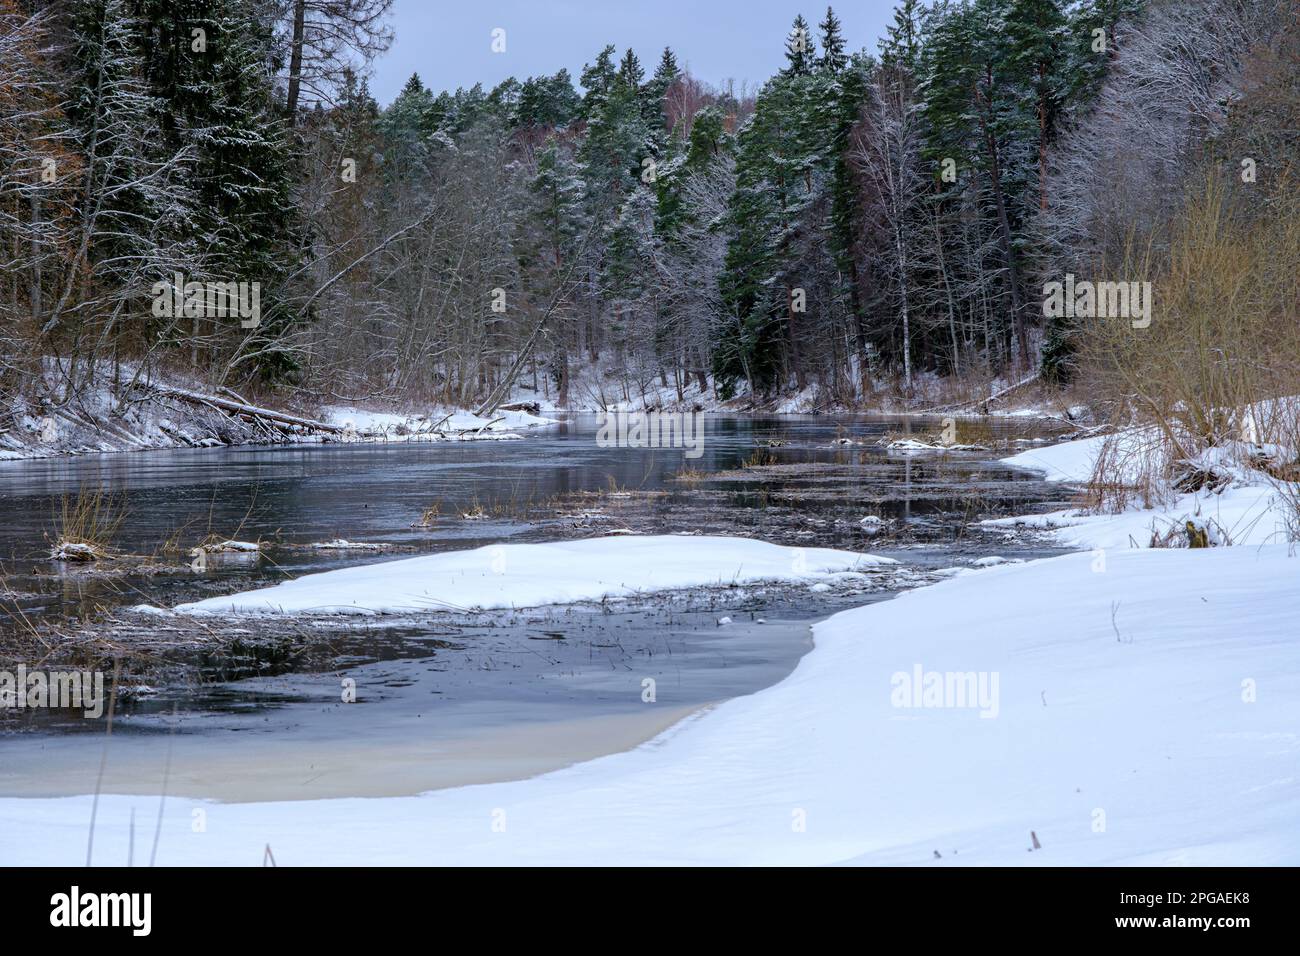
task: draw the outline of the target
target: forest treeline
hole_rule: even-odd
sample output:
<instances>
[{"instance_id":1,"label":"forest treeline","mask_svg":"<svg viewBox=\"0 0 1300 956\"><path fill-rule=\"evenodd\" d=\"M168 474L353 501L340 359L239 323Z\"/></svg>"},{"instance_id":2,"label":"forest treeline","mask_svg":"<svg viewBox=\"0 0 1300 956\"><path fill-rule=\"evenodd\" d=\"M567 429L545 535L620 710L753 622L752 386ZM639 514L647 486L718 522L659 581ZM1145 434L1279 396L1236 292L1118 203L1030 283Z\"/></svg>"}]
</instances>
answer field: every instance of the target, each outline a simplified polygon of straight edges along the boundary
<instances>
[{"instance_id":1,"label":"forest treeline","mask_svg":"<svg viewBox=\"0 0 1300 956\"><path fill-rule=\"evenodd\" d=\"M1078 370L1083 318L1044 315L1044 284L1066 276L1140 281L1198 188L1210 179L1265 217L1295 158L1300 77L1296 6L1286 0L903 0L877 50L849 51L835 10L794 21L771 45L779 71L755 90L709 84L685 71L671 48L647 57L609 44L581 70L434 92L415 75L385 108L363 81L367 64L391 43L386 0L0 0L0 392L22 393L55 356L64 397L130 369L182 373L217 388L298 391L331 398L494 404L520 386L568 399L595 374L611 401L666 388L678 398L816 394L823 403L863 407L881 393L912 399L939 379L1068 381ZM257 283L261 313L252 328L184 291L187 283Z\"/></svg>"}]
</instances>

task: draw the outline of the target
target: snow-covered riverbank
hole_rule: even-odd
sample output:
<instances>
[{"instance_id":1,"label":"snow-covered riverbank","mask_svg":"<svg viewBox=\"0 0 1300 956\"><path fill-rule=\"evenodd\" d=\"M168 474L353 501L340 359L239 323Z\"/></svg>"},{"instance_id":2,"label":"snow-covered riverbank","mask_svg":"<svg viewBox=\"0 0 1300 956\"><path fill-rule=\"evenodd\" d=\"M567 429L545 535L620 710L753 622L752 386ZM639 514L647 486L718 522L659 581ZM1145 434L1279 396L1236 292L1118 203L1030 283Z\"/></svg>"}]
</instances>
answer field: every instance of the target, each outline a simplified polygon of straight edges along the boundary
<instances>
[{"instance_id":1,"label":"snow-covered riverbank","mask_svg":"<svg viewBox=\"0 0 1300 956\"><path fill-rule=\"evenodd\" d=\"M506 440L520 438L530 429L556 424L559 419L532 414L520 409L502 409L487 418L462 409L435 407L420 410L375 412L350 406L319 406L308 410L283 408L275 401L252 403L228 389L212 389L199 383L175 378L132 378L133 370L117 370L119 386L111 387L113 369L102 369L100 384L87 385L66 399L49 398L61 394L59 364L49 359L40 399L17 397L10 406L7 427L0 427L0 461L188 447L211 448L235 445L282 443Z\"/></svg>"},{"instance_id":2,"label":"snow-covered riverbank","mask_svg":"<svg viewBox=\"0 0 1300 956\"><path fill-rule=\"evenodd\" d=\"M816 646L783 682L687 718L642 746L526 780L442 790L411 797L222 804L169 800L158 855L159 863L256 865L268 843L280 864L868 864L945 865L1300 864L1300 669L1295 623L1300 601L1300 567L1290 545L1242 535L1251 547L1130 548L1106 522L1176 522L1189 504L1180 496L1168 509L1103 516L1074 515L1094 552L972 570L886 601L836 614L814 628ZM745 539L668 536L483 548L313 575L276 587L183 607L205 613L398 609L432 604L493 607L562 602L650 590L758 580L808 580L860 571L870 562L848 552L784 548ZM84 852L90 796L49 799L0 799L0 858L17 864L76 863ZM102 862L125 860L131 815L152 820L156 798L108 794L100 798L95 847ZM1089 446L1073 443L1020 456L1061 480L1078 479L1089 465ZM1266 492L1244 480L1222 495ZM1207 491L1193 510L1202 517L1213 504Z\"/></svg>"},{"instance_id":3,"label":"snow-covered riverbank","mask_svg":"<svg viewBox=\"0 0 1300 956\"><path fill-rule=\"evenodd\" d=\"M1101 570L1088 553L977 571L874 605L838 614L815 628L816 647L784 682L685 721L644 746L529 780L439 791L418 797L224 805L169 801L159 852L159 863L255 865L269 842L282 864L737 863L1058 864L1300 863L1300 790L1294 785L1300 740L1300 665L1293 632L1300 578L1285 546L1195 550L1127 550L1110 556ZM0 799L0 857L14 864L74 863L83 856L91 799ZM96 835L97 860L125 860L130 812L153 819L155 799L109 795L101 798ZM972 677L969 699L953 698L953 675ZM195 808L205 811L206 832L192 831ZM904 686L920 671L922 687Z\"/></svg>"},{"instance_id":4,"label":"snow-covered riverbank","mask_svg":"<svg viewBox=\"0 0 1300 956\"><path fill-rule=\"evenodd\" d=\"M1288 505L1268 476L1235 463L1225 455L1204 454L1203 467L1221 474L1224 484L1182 494L1162 489L1163 504L1156 508L1143 508L1138 501L1117 513L1093 513L1077 508L1030 516L991 519L982 523L987 528L1023 527L1048 532L1055 542L1067 547L1098 549L1149 547L1154 539L1180 538L1188 521L1207 531L1212 543L1239 545L1279 544L1287 542L1291 518ZM1023 452L1002 461L1011 465L1041 472L1047 480L1083 485L1088 482L1105 437L1092 437ZM1122 448L1132 432L1117 438L1132 470L1141 467L1142 449L1132 440L1133 449Z\"/></svg>"},{"instance_id":5,"label":"snow-covered riverbank","mask_svg":"<svg viewBox=\"0 0 1300 956\"><path fill-rule=\"evenodd\" d=\"M817 414L981 417L975 402L955 401L950 382L927 375L907 402L887 391L862 396L860 402L847 405L814 389L761 400L752 397L720 398L711 386L702 390L695 384L679 398L675 390L652 381L635 388L609 386L610 366L591 367L561 405L555 395L518 388L489 416L447 405L375 400L354 404L336 404L293 391L251 400L229 389L174 374L138 374L134 367L102 364L94 381L69 390L67 364L47 357L43 378L31 394L13 398L6 422L0 422L0 462L7 461L173 448L336 442L425 442L517 439L577 414L616 411L666 410L727 415ZM1000 401L994 417L1049 417L1062 422L1088 417L1086 408L1068 406L1063 398L1016 392L1015 399ZM996 379L980 390L998 394L1006 385Z\"/></svg>"}]
</instances>

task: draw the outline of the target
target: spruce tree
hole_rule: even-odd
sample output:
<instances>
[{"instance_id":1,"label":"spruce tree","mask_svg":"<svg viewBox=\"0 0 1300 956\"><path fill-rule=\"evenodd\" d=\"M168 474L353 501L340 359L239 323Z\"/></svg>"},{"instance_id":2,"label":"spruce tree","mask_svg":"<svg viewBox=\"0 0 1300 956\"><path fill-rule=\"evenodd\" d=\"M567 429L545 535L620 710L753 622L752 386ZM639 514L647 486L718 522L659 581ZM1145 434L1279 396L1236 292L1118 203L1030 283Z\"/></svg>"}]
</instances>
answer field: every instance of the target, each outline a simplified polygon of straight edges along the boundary
<instances>
[{"instance_id":1,"label":"spruce tree","mask_svg":"<svg viewBox=\"0 0 1300 956\"><path fill-rule=\"evenodd\" d=\"M681 75L681 71L674 53L669 47L665 47L655 71L653 78L653 82L661 97L668 89Z\"/></svg>"},{"instance_id":2,"label":"spruce tree","mask_svg":"<svg viewBox=\"0 0 1300 956\"><path fill-rule=\"evenodd\" d=\"M849 60L845 52L845 42L842 35L841 25L832 8L828 6L825 17L819 26L822 52L818 64L823 73L837 74L844 69Z\"/></svg>"},{"instance_id":3,"label":"spruce tree","mask_svg":"<svg viewBox=\"0 0 1300 956\"><path fill-rule=\"evenodd\" d=\"M659 63L651 79L643 90L643 118L658 143L662 146L666 121L665 100L669 90L682 74L671 48L665 47Z\"/></svg>"},{"instance_id":4,"label":"spruce tree","mask_svg":"<svg viewBox=\"0 0 1300 956\"><path fill-rule=\"evenodd\" d=\"M193 278L260 284L262 322L247 338L248 367L270 381L291 376L297 368L293 353L279 344L294 315L288 281L298 262L305 239L293 195L296 161L285 120L274 99L270 69L271 31L258 17L253 0L212 0L199 10L187 0L140 0L146 73L159 106L157 118L165 141L195 155L195 211L182 230L198 242L210 274ZM218 353L241 340L244 334L236 320L194 320L201 334L210 336ZM232 366L244 366L244 356L230 359Z\"/></svg>"},{"instance_id":5,"label":"spruce tree","mask_svg":"<svg viewBox=\"0 0 1300 956\"><path fill-rule=\"evenodd\" d=\"M644 78L644 70L641 65L639 59L631 48L628 48L620 62L618 73L618 80L630 90L639 90Z\"/></svg>"},{"instance_id":6,"label":"spruce tree","mask_svg":"<svg viewBox=\"0 0 1300 956\"><path fill-rule=\"evenodd\" d=\"M616 207L641 179L646 161L652 158L653 143L643 117L642 91L640 85L643 72L633 52L629 48L617 72L604 68L612 63L613 46L606 47L598 59L596 68L589 67L584 72L584 86L591 82L587 104L587 135L581 147L580 157L586 175L588 202L594 207Z\"/></svg>"},{"instance_id":7,"label":"spruce tree","mask_svg":"<svg viewBox=\"0 0 1300 956\"><path fill-rule=\"evenodd\" d=\"M917 72L921 51L924 10L920 0L903 0L894 10L894 22L886 27L886 37L879 42L882 63L889 65L900 64L913 74ZM942 11L942 7L936 5L936 11Z\"/></svg>"},{"instance_id":8,"label":"spruce tree","mask_svg":"<svg viewBox=\"0 0 1300 956\"><path fill-rule=\"evenodd\" d=\"M413 74L380 118L380 127L387 149L387 154L384 165L384 174L391 182L422 183L435 147L434 139L451 104L445 102L439 105L430 91L426 89L417 74Z\"/></svg>"},{"instance_id":9,"label":"spruce tree","mask_svg":"<svg viewBox=\"0 0 1300 956\"><path fill-rule=\"evenodd\" d=\"M785 76L805 76L810 74L816 61L816 48L807 22L801 14L795 17L790 31L785 41L785 51L787 65L781 73Z\"/></svg>"},{"instance_id":10,"label":"spruce tree","mask_svg":"<svg viewBox=\"0 0 1300 956\"><path fill-rule=\"evenodd\" d=\"M1036 149L1038 130L1031 87L1013 63L1005 20L1005 0L974 0L968 6L948 6L931 24L921 72L922 109L927 128L926 161L932 170L950 163L963 175L957 186L980 214L995 242L1001 266L1002 313L1012 321L997 332L1001 342L1015 345L1017 365L1029 366L1027 326L1033 307L1028 294L1024 228L1032 200L1031 183L1037 184Z\"/></svg>"},{"instance_id":11,"label":"spruce tree","mask_svg":"<svg viewBox=\"0 0 1300 956\"><path fill-rule=\"evenodd\" d=\"M1068 37L1066 19L1059 0L1009 0L1005 16L1007 58L1004 67L1011 75L1008 81L1030 92L1033 103L1031 121L1035 128L1031 135L1036 142L1038 202L1040 208L1047 208L1046 169L1048 145L1055 132L1059 114L1068 88L1067 70L1070 64L1067 57Z\"/></svg>"},{"instance_id":12,"label":"spruce tree","mask_svg":"<svg viewBox=\"0 0 1300 956\"><path fill-rule=\"evenodd\" d=\"M159 139L154 123L163 106L145 82L145 65L140 44L142 25L130 17L125 0L79 0L74 11L78 41L71 55L76 78L67 112L79 135L84 164L82 215L92 275L113 300L145 296L157 280L171 281L174 268L189 271L202 256L197 238L188 234L187 224L196 218L195 197L189 185L194 170L183 149L170 150Z\"/></svg>"}]
</instances>

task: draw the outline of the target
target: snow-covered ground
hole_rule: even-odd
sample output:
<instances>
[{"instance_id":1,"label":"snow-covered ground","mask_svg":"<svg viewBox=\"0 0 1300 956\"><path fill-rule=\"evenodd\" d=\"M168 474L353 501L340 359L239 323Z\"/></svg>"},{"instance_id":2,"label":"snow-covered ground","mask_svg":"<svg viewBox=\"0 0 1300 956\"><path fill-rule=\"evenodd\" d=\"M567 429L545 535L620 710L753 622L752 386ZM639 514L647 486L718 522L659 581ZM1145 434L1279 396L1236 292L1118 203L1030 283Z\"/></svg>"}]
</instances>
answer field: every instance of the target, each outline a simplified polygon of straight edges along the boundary
<instances>
[{"instance_id":1,"label":"snow-covered ground","mask_svg":"<svg viewBox=\"0 0 1300 956\"><path fill-rule=\"evenodd\" d=\"M1104 439L1100 437L1095 437L1030 449L1004 459L1003 463L1040 472L1046 481L1083 483L1087 481L1091 474L1094 461Z\"/></svg>"},{"instance_id":2,"label":"snow-covered ground","mask_svg":"<svg viewBox=\"0 0 1300 956\"><path fill-rule=\"evenodd\" d=\"M1103 550L1023 563L991 562L887 601L839 613L814 627L815 647L784 682L694 715L642 746L526 780L437 791L412 797L228 804L168 800L158 855L161 864L258 865L268 843L280 864L580 864L1227 865L1300 864L1300 659L1296 652L1300 567L1290 544L1266 542L1261 530L1232 539L1253 546L1153 549L1101 544L1121 534L1110 522L1176 521L1187 502L1179 497L1166 510L1082 517L1070 533ZM401 607L443 603L489 607L574 600L668 587L860 573L859 556L835 551L790 549L739 539L666 536L489 548L312 575L279 587L190 605L188 611ZM15 865L76 863L83 858L91 796L51 799L0 799L0 859ZM157 799L108 794L99 798L96 861L119 864L127 858L132 816L152 821ZM1086 478L1096 444L1074 443L1013 458L1065 481ZM1221 515L1228 503L1267 491L1244 474L1217 497ZM650 707L671 705L667 687L647 699L641 675L628 671L626 692Z\"/></svg>"},{"instance_id":3,"label":"snow-covered ground","mask_svg":"<svg viewBox=\"0 0 1300 956\"><path fill-rule=\"evenodd\" d=\"M0 433L0 461L179 447L214 447L254 439L254 429L213 409L161 398L121 402L104 381L112 373L106 370L100 384L87 387L69 401L42 401L16 396L8 407L7 426ZM46 395L61 395L60 379L55 362L47 362L46 379L37 389ZM123 368L122 377L129 382L131 372Z\"/></svg>"},{"instance_id":4,"label":"snow-covered ground","mask_svg":"<svg viewBox=\"0 0 1300 956\"><path fill-rule=\"evenodd\" d=\"M454 609L495 609L590 601L672 589L725 586L766 581L806 581L813 584L860 574L870 568L896 563L891 559L832 549L786 547L746 538L671 535L667 536L617 536L556 543L495 545L468 551L439 553L309 575L274 586L179 606L176 611L193 614L302 613L367 613Z\"/></svg>"},{"instance_id":5,"label":"snow-covered ground","mask_svg":"<svg viewBox=\"0 0 1300 956\"><path fill-rule=\"evenodd\" d=\"M1288 541L1288 506L1269 477L1207 453L1202 464L1231 478L1225 487L1180 494L1165 492L1166 501L1157 509L1144 508L1136 502L1118 514L1092 513L1077 508L1037 515L986 520L985 527L1027 527L1047 531L1062 546L1097 549L1150 547L1152 540L1181 532L1188 521L1207 530L1215 543L1241 545L1276 544ZM1089 479L1106 438L1099 436L1026 451L1002 460L1007 464L1041 472L1047 480L1084 485ZM1125 432L1118 437L1121 479L1135 478L1144 466L1143 459L1149 444L1139 432Z\"/></svg>"},{"instance_id":6,"label":"snow-covered ground","mask_svg":"<svg viewBox=\"0 0 1300 956\"><path fill-rule=\"evenodd\" d=\"M754 410L777 414L823 414L834 411L882 414L938 414L975 418L980 416L973 397L999 393L1015 383L997 377L973 388L955 388L952 380L933 372L917 372L905 398L899 391L899 383L880 377L851 397L812 385L755 398L739 386L739 393L728 399L721 398L712 379L701 389L698 375L683 383L680 393L675 383L664 385L656 370L630 370L620 358L606 354L593 363L582 361L571 366L567 402L563 403L545 379L539 376L536 389L526 380L517 381L510 395L510 402L534 403L545 413L660 410L716 412L736 414ZM1068 421L1088 419L1088 410L1081 406L1070 407L1062 400L1035 387L1015 390L995 402L991 414L998 416L1049 417Z\"/></svg>"},{"instance_id":7,"label":"snow-covered ground","mask_svg":"<svg viewBox=\"0 0 1300 956\"><path fill-rule=\"evenodd\" d=\"M440 408L418 413L404 413L370 411L351 406L328 406L322 409L321 420L349 429L356 441L425 441L463 435L470 438L519 437L516 432L531 428L556 424L558 419L535 415L519 410L501 410L489 417L482 417L465 410Z\"/></svg>"},{"instance_id":8,"label":"snow-covered ground","mask_svg":"<svg viewBox=\"0 0 1300 956\"><path fill-rule=\"evenodd\" d=\"M174 375L135 378L136 369L124 365L115 371L121 384L133 384L127 397L111 387L115 370L105 362L95 384L86 385L70 398L63 398L64 376L56 359L46 360L44 380L36 384L35 392L45 398L17 397L10 403L7 428L0 428L0 461L182 447L214 447L271 441L265 429L200 399L206 398L248 405L240 396ZM292 411L278 406L267 409L312 422L344 427L345 433L322 434L322 429L285 430L276 439L301 443L318 443L325 440L362 442L507 440L520 438L527 430L557 423L555 419L504 409L485 419L465 410L438 408L417 412L370 411L344 405Z\"/></svg>"},{"instance_id":9,"label":"snow-covered ground","mask_svg":"<svg viewBox=\"0 0 1300 956\"><path fill-rule=\"evenodd\" d=\"M444 790L415 797L231 804L168 800L158 863L258 865L269 843L279 864L827 864L841 862L926 865L1203 864L1300 864L1300 665L1294 625L1300 578L1285 546L1270 547L1116 552L1100 570L1089 553L982 570L832 617L815 628L816 647L783 683L695 716L641 747L524 781ZM0 858L12 865L73 864L83 859L92 798L0 799ZM100 800L94 846L98 863L125 861L132 808L141 833L150 832L157 798L104 795ZM926 691L927 680L970 680L967 699ZM628 673L628 694L642 694L640 676ZM904 684L920 672L921 685L913 695Z\"/></svg>"}]
</instances>

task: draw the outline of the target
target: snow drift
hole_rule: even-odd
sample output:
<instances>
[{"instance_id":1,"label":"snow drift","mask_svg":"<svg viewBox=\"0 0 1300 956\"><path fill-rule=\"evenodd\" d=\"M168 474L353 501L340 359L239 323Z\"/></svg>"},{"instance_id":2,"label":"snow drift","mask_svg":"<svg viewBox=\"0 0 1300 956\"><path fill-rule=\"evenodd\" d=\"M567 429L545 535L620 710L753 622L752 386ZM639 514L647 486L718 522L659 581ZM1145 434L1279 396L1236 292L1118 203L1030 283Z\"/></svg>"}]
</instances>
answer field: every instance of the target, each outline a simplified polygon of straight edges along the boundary
<instances>
[{"instance_id":1,"label":"snow drift","mask_svg":"<svg viewBox=\"0 0 1300 956\"><path fill-rule=\"evenodd\" d=\"M755 695L731 700L638 748L529 780L433 792L419 797L207 805L207 833L191 832L192 801L168 801L157 862L164 865L257 864L269 842L280 864L826 864L843 862L926 865L1299 864L1300 665L1294 623L1300 576L1285 547L1117 551L1100 570L1088 553L982 570L833 617L815 628L816 647L786 680ZM13 865L74 864L83 859L91 796L57 799L0 799L0 856ZM981 716L981 708L899 698L899 676L924 673L998 674L996 717ZM126 860L131 813L152 820L157 798L102 795L95 840L97 860ZM639 674L627 673L629 695L640 694ZM658 705L672 702L661 686Z\"/></svg>"},{"instance_id":2,"label":"snow drift","mask_svg":"<svg viewBox=\"0 0 1300 956\"><path fill-rule=\"evenodd\" d=\"M666 536L617 536L556 543L495 545L469 551L441 553L308 575L279 585L178 606L175 611L192 614L236 613L366 613L525 607L631 596L642 592L770 581L820 580L896 562L887 558L833 549L784 547L746 538L670 535Z\"/></svg>"}]
</instances>

